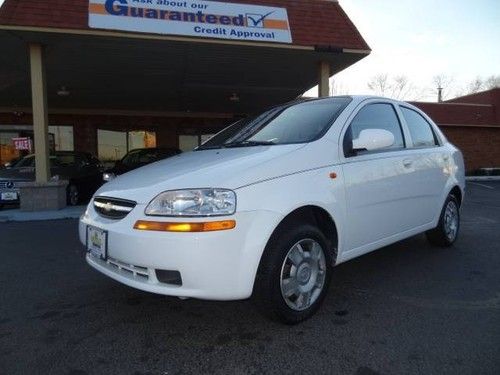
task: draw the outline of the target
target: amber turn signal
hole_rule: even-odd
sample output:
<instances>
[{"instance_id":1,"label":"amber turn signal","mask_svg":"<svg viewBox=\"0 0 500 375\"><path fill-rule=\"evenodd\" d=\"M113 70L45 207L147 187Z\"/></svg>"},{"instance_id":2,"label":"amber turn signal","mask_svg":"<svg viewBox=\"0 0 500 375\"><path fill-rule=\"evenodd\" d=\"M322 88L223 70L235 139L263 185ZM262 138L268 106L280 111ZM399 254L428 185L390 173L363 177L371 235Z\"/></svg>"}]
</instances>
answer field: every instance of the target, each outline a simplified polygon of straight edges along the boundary
<instances>
[{"instance_id":1,"label":"amber turn signal","mask_svg":"<svg viewBox=\"0 0 500 375\"><path fill-rule=\"evenodd\" d=\"M208 222L190 222L192 223L184 222L185 223L177 222L160 222L139 220L134 224L134 229L148 231L182 232L205 232L229 230L236 228L236 221L232 220Z\"/></svg>"}]
</instances>

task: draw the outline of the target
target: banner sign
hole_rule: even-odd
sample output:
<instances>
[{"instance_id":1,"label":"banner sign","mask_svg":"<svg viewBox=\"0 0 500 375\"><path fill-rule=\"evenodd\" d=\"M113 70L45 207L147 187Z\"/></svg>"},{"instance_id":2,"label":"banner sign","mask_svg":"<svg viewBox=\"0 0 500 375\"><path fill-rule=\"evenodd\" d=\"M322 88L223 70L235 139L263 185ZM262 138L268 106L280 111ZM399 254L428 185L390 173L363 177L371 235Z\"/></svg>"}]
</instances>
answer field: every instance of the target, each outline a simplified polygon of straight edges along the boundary
<instances>
[{"instance_id":1,"label":"banner sign","mask_svg":"<svg viewBox=\"0 0 500 375\"><path fill-rule=\"evenodd\" d=\"M93 28L150 33L225 39L266 42L291 43L292 41L287 12L285 8L241 4L222 2L197 0L89 0L89 26Z\"/></svg>"},{"instance_id":2,"label":"banner sign","mask_svg":"<svg viewBox=\"0 0 500 375\"><path fill-rule=\"evenodd\" d=\"M13 143L16 150L23 150L30 151L31 153L32 147L32 142L30 138L28 137L21 137L19 138L12 138Z\"/></svg>"}]
</instances>

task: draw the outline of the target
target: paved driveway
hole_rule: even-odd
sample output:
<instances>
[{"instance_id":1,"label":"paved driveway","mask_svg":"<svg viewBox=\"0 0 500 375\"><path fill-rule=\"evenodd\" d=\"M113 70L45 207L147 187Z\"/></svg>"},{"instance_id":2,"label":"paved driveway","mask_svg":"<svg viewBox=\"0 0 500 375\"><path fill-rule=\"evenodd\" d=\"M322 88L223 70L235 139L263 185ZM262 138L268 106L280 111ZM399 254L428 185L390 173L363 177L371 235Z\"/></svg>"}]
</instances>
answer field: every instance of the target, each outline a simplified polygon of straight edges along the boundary
<instances>
[{"instance_id":1,"label":"paved driveway","mask_svg":"<svg viewBox=\"0 0 500 375\"><path fill-rule=\"evenodd\" d=\"M430 247L423 236L417 236L337 267L329 294L322 309L314 318L299 326L289 327L270 322L258 314L250 301L221 303L192 300L185 301L148 294L125 287L91 270L84 262L74 220L43 222L0 224L0 374L138 374L227 373L250 374L273 373L389 374L500 374L500 183L470 184L464 211L461 237L455 247L445 250Z\"/></svg>"}]
</instances>

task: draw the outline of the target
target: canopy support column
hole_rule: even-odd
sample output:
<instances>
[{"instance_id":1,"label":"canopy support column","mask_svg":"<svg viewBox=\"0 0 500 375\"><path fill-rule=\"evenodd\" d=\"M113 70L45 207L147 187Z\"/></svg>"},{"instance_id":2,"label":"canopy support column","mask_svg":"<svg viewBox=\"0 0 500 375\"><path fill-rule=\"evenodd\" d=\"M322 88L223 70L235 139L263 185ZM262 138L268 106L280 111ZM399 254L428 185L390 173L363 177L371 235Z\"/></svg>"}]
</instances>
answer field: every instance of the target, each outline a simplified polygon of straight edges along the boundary
<instances>
[{"instance_id":1,"label":"canopy support column","mask_svg":"<svg viewBox=\"0 0 500 375\"><path fill-rule=\"evenodd\" d=\"M36 176L36 182L41 184L49 182L50 177L49 154L48 125L47 90L46 85L43 46L39 44L30 44L29 49L31 73L32 104L34 137Z\"/></svg>"},{"instance_id":2,"label":"canopy support column","mask_svg":"<svg viewBox=\"0 0 500 375\"><path fill-rule=\"evenodd\" d=\"M319 79L318 96L321 97L326 97L330 96L330 64L327 62L322 61L319 65Z\"/></svg>"}]
</instances>

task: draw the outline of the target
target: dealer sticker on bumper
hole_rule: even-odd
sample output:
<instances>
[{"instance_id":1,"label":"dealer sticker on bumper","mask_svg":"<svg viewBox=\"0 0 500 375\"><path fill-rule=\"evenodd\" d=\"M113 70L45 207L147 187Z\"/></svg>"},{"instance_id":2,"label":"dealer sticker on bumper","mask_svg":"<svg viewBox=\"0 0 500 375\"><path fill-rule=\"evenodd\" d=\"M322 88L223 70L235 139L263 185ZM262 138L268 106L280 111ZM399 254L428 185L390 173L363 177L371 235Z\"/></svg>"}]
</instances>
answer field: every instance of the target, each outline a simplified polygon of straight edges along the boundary
<instances>
[{"instance_id":1,"label":"dealer sticker on bumper","mask_svg":"<svg viewBox=\"0 0 500 375\"><path fill-rule=\"evenodd\" d=\"M106 260L107 256L107 237L108 233L101 229L91 226L87 226L87 251L99 258Z\"/></svg>"}]
</instances>

